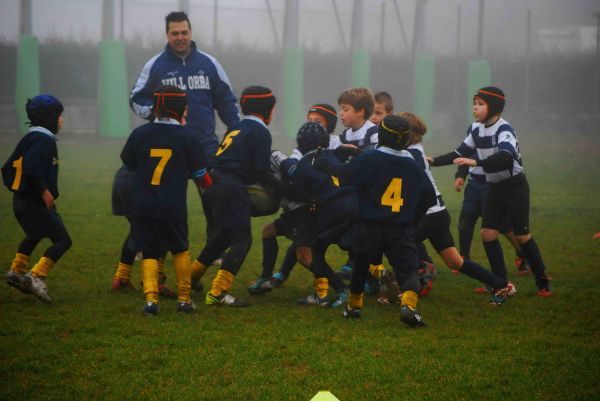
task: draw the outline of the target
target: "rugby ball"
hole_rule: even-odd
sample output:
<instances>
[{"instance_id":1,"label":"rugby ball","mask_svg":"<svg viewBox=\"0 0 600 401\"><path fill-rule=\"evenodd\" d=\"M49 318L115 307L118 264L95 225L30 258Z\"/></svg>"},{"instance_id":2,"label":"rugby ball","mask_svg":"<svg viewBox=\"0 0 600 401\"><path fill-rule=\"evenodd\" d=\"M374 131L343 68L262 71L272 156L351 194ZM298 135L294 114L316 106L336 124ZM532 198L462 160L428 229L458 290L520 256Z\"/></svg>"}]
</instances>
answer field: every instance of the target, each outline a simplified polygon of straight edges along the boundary
<instances>
[{"instance_id":1,"label":"rugby ball","mask_svg":"<svg viewBox=\"0 0 600 401\"><path fill-rule=\"evenodd\" d=\"M250 198L251 208L251 213L252 217L265 216L275 214L279 209L279 205L280 199L276 195L274 190L267 186L258 183L247 185L248 194Z\"/></svg>"}]
</instances>

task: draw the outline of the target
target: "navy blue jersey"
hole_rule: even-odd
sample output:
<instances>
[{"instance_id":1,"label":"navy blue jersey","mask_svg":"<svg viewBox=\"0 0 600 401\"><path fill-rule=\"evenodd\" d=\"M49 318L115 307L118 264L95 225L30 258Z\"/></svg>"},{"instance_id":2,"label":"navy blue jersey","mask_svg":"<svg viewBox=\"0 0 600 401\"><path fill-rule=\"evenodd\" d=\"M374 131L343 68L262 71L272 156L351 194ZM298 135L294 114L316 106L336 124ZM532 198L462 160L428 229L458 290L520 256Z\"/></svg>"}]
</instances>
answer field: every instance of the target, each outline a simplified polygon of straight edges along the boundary
<instances>
[{"instance_id":1,"label":"navy blue jersey","mask_svg":"<svg viewBox=\"0 0 600 401\"><path fill-rule=\"evenodd\" d=\"M55 135L44 127L32 127L26 135L20 140L15 149L2 168L3 183L13 192L36 194L40 195L46 188L57 199L59 195L58 186L58 172L59 162Z\"/></svg>"},{"instance_id":2,"label":"navy blue jersey","mask_svg":"<svg viewBox=\"0 0 600 401\"><path fill-rule=\"evenodd\" d=\"M317 152L309 153L302 158L295 167L292 177L292 181L295 188L295 192L305 194L307 200L314 200L319 208L330 200L342 195L355 192L354 188L340 188L338 177L334 177L314 168L313 162ZM336 163L341 163L331 150L326 150L319 153L319 157L331 160Z\"/></svg>"},{"instance_id":3,"label":"navy blue jersey","mask_svg":"<svg viewBox=\"0 0 600 401\"><path fill-rule=\"evenodd\" d=\"M246 184L252 184L259 181L258 176L259 171L268 171L270 168L270 160L272 139L269 131L263 121L256 117L250 116L246 116L235 130L228 132L219 146L213 165L216 170L236 176Z\"/></svg>"},{"instance_id":4,"label":"navy blue jersey","mask_svg":"<svg viewBox=\"0 0 600 401\"><path fill-rule=\"evenodd\" d=\"M182 220L187 219L187 206L186 199L188 178L200 178L206 174L206 162L200 138L174 120L147 123L135 129L129 137L121 154L121 159L129 169L136 172L136 178L133 197L133 215L162 220Z\"/></svg>"},{"instance_id":5,"label":"navy blue jersey","mask_svg":"<svg viewBox=\"0 0 600 401\"><path fill-rule=\"evenodd\" d=\"M218 61L210 55L196 49L196 45L192 40L190 53L184 58L179 57L171 51L169 45L160 53L148 61L143 68L131 92L130 103L133 111L141 117L147 119L152 119L152 109L154 100L152 94L160 85L174 85L185 91L189 109L187 120L188 129L201 136L202 144L210 157L216 148L218 140L215 134L215 109L223 122L231 131L239 122L239 112L233 91L227 75Z\"/></svg>"},{"instance_id":6,"label":"navy blue jersey","mask_svg":"<svg viewBox=\"0 0 600 401\"><path fill-rule=\"evenodd\" d=\"M357 186L359 215L362 220L394 224L410 224L430 207L436 203L435 191L424 171L407 151L398 151L385 147L381 147L376 150L367 151L354 158L342 168L339 179L342 186Z\"/></svg>"}]
</instances>

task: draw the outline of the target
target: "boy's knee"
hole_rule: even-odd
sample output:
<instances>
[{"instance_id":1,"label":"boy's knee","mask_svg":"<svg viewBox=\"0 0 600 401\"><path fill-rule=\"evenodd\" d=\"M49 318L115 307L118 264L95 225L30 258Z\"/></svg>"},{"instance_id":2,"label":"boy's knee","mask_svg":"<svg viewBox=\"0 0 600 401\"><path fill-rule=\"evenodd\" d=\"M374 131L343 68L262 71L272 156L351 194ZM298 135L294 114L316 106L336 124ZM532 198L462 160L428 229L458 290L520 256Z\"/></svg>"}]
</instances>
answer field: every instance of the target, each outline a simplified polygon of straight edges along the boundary
<instances>
[{"instance_id":1,"label":"boy's knee","mask_svg":"<svg viewBox=\"0 0 600 401\"><path fill-rule=\"evenodd\" d=\"M273 223L269 223L263 227L262 230L262 238L265 239L271 238L275 237L277 233L276 232L275 224Z\"/></svg>"},{"instance_id":2,"label":"boy's knee","mask_svg":"<svg viewBox=\"0 0 600 401\"><path fill-rule=\"evenodd\" d=\"M296 250L296 257L298 262L302 265L306 267L309 267L312 262L312 253L310 248L308 247L298 247Z\"/></svg>"},{"instance_id":3,"label":"boy's knee","mask_svg":"<svg viewBox=\"0 0 600 401\"><path fill-rule=\"evenodd\" d=\"M499 231L491 229L483 228L480 231L481 237L484 242L488 242L496 240L498 237L498 232Z\"/></svg>"}]
</instances>

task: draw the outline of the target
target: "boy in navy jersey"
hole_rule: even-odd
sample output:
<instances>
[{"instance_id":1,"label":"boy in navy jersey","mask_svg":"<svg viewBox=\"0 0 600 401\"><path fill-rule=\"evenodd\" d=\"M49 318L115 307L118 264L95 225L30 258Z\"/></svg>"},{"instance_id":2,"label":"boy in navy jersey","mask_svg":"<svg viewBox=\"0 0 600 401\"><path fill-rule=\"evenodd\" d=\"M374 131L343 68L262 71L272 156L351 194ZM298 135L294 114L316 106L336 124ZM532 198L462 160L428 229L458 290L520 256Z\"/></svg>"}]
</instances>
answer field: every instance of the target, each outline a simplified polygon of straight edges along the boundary
<instances>
[{"instance_id":1,"label":"boy in navy jersey","mask_svg":"<svg viewBox=\"0 0 600 401\"><path fill-rule=\"evenodd\" d=\"M52 301L47 289L45 282L51 268L71 246L71 239L55 206L55 199L59 197L58 184L58 172L59 162L56 143L58 133L64 122L62 115L63 105L52 95L39 95L27 101L26 110L30 127L29 132L20 140L15 149L2 168L3 183L13 192L13 210L16 218L25 233L25 237L19 247L6 278L6 283L25 293L33 293L41 300L48 303ZM52 242L38 262L31 270L27 272L29 257L40 241L48 237Z\"/></svg>"},{"instance_id":2,"label":"boy in navy jersey","mask_svg":"<svg viewBox=\"0 0 600 401\"><path fill-rule=\"evenodd\" d=\"M530 194L528 182L523 172L523 165L515 132L511 125L501 117L505 103L505 94L498 87L485 87L478 90L473 99L473 113L476 121L468 127L466 140L454 151L432 159L434 166L447 165L451 163L473 167L478 166L483 168L489 188L487 197L484 203L481 233L485 250L494 274L501 277L508 276L501 246L498 240L498 234L504 220L508 216L517 240L530 263L534 274L539 296L546 297L551 296L550 280L545 271L545 266L538 247L529 230L529 214ZM463 156L468 156L477 151L477 159Z\"/></svg>"},{"instance_id":3,"label":"boy in navy jersey","mask_svg":"<svg viewBox=\"0 0 600 401\"><path fill-rule=\"evenodd\" d=\"M245 116L237 128L226 134L215 155L213 175L214 185L205 192L203 205L207 221L212 227L207 243L192 266L192 281L198 282L212 262L225 252L222 264L206 296L205 303L209 305L225 305L235 307L249 306L247 302L241 300L228 293L232 286L235 276L239 270L251 246L251 205L246 185L253 184L258 182L267 184L277 189L279 183L270 172L271 136L267 126L271 121L276 100L271 90L261 86L250 86L243 91L240 100L242 111Z\"/></svg>"},{"instance_id":4,"label":"boy in navy jersey","mask_svg":"<svg viewBox=\"0 0 600 401\"><path fill-rule=\"evenodd\" d=\"M132 248L141 251L143 255L142 268L142 280L146 303L142 312L147 315L155 315L159 313L158 302L159 289L158 284L159 259L167 252L171 252L177 278L178 300L177 311L190 314L196 308L190 298L191 270L188 241L187 208L187 180L192 177L198 187L203 189L210 186L211 180L206 168L206 163L200 139L181 124L187 107L186 94L175 86L162 86L155 92L154 121L136 128L129 137L121 153L121 159L125 165L136 173L133 200L133 217L131 233Z\"/></svg>"},{"instance_id":5,"label":"boy in navy jersey","mask_svg":"<svg viewBox=\"0 0 600 401\"><path fill-rule=\"evenodd\" d=\"M354 240L354 266L352 274L349 301L344 312L345 318L359 318L364 296L364 284L369 272L369 263L384 253L394 269L397 280L403 293L401 299L401 321L410 326L425 326L417 307L419 286L417 273L418 265L418 256L413 237L413 224L436 202L435 192L425 173L405 149L409 143L409 127L407 121L397 116L387 116L379 125L379 148L365 152L353 159L347 165L335 165L321 158L317 162L317 167L337 176L342 186L353 186L357 188L358 198L359 228Z\"/></svg>"}]
</instances>

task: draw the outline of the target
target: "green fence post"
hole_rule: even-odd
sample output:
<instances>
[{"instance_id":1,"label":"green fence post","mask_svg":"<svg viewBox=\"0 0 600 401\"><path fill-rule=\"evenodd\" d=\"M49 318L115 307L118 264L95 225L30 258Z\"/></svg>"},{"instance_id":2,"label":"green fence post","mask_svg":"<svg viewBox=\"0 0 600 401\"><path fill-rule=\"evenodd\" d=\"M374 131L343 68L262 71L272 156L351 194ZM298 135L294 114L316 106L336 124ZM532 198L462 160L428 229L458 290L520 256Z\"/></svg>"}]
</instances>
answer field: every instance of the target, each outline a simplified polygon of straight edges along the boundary
<instances>
[{"instance_id":1,"label":"green fence post","mask_svg":"<svg viewBox=\"0 0 600 401\"><path fill-rule=\"evenodd\" d=\"M297 131L305 120L304 99L304 73L303 50L298 48L286 48L284 58L284 103L285 107L284 114L284 130L285 135L291 138L295 138Z\"/></svg>"},{"instance_id":2,"label":"green fence post","mask_svg":"<svg viewBox=\"0 0 600 401\"><path fill-rule=\"evenodd\" d=\"M21 35L17 52L17 65L15 95L15 106L17 113L18 131L24 135L28 130L26 123L28 120L25 109L26 100L40 94L40 77L39 54L39 47L37 37L30 35Z\"/></svg>"},{"instance_id":3,"label":"green fence post","mask_svg":"<svg viewBox=\"0 0 600 401\"><path fill-rule=\"evenodd\" d=\"M99 113L99 128L101 136L117 138L123 138L128 136L130 132L130 123L127 72L124 43L119 41L105 40L100 43L98 104L100 108Z\"/></svg>"},{"instance_id":4,"label":"green fence post","mask_svg":"<svg viewBox=\"0 0 600 401\"><path fill-rule=\"evenodd\" d=\"M370 58L368 52L363 50L357 50L353 52L352 61L352 87L363 87L370 88Z\"/></svg>"},{"instance_id":5,"label":"green fence post","mask_svg":"<svg viewBox=\"0 0 600 401\"><path fill-rule=\"evenodd\" d=\"M468 98L467 101L468 111L467 116L468 122L473 122L473 117L472 111L473 105L473 96L477 90L483 87L491 85L491 73L489 64L487 60L474 60L469 62L468 69L468 90L467 94Z\"/></svg>"},{"instance_id":6,"label":"green fence post","mask_svg":"<svg viewBox=\"0 0 600 401\"><path fill-rule=\"evenodd\" d=\"M422 118L429 127L431 127L433 107L435 92L435 58L432 56L421 55L416 57L414 69L414 105L415 113ZM433 136L430 129L426 138L430 138Z\"/></svg>"}]
</instances>

